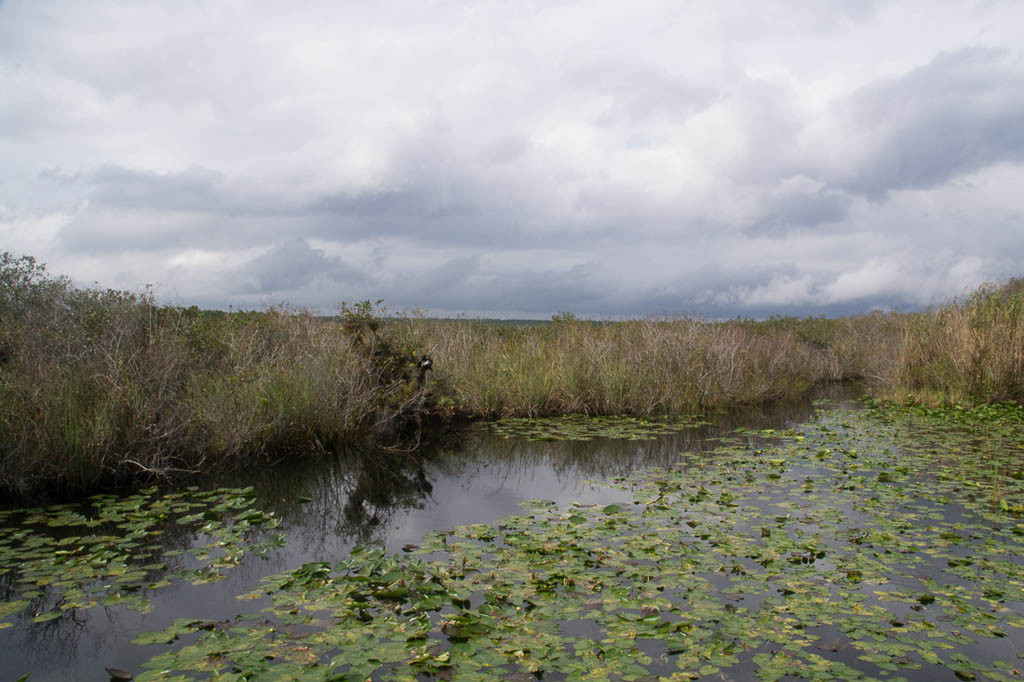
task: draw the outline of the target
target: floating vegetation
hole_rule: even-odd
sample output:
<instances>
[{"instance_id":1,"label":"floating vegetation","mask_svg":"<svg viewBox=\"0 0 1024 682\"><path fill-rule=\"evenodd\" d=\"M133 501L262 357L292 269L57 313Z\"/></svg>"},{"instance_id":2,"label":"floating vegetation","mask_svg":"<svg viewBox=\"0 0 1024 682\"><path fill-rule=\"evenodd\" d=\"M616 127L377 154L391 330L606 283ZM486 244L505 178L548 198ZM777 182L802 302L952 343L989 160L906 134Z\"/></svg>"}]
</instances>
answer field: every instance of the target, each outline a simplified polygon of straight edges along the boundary
<instances>
[{"instance_id":1,"label":"floating vegetation","mask_svg":"<svg viewBox=\"0 0 1024 682\"><path fill-rule=\"evenodd\" d=\"M374 549L356 549L341 563L313 562L269 578L241 600L270 598L271 604L260 612L226 622L178 621L161 632L140 635L136 643L163 646L136 680L243 679L336 680L686 680L722 675L724 679L963 680L1020 680L1024 660L1024 433L1003 429L997 448L966 427L939 428L941 420L904 411L881 421L867 411L833 411L795 432L743 434L712 453L685 455L675 468L654 470L613 482L634 494L635 504L561 508L539 499L524 504L524 512L498 521L431 533L400 557Z\"/></svg>"},{"instance_id":2,"label":"floating vegetation","mask_svg":"<svg viewBox=\"0 0 1024 682\"><path fill-rule=\"evenodd\" d=\"M1024 405L1012 402L1002 402L974 405L931 406L914 401L901 403L889 400L879 400L866 397L863 401L878 417L888 421L909 416L923 417L935 421L954 423L971 427L1018 429L1024 427Z\"/></svg>"},{"instance_id":3,"label":"floating vegetation","mask_svg":"<svg viewBox=\"0 0 1024 682\"><path fill-rule=\"evenodd\" d=\"M104 495L93 496L84 504L0 511L0 578L4 599L0 604L0 630L11 626L13 618L22 617L41 623L96 606L119 606L146 613L151 607L146 594L182 579L197 584L221 580L224 571L238 564L247 553L264 554L271 548L285 544L281 533L267 533L278 525L278 518L252 507L251 489L226 488L210 491L194 489L161 495L154 487L127 498Z\"/></svg>"},{"instance_id":4,"label":"floating vegetation","mask_svg":"<svg viewBox=\"0 0 1024 682\"><path fill-rule=\"evenodd\" d=\"M562 417L538 418L506 418L493 423L491 427L497 434L505 438L524 438L531 441L587 441L597 438L605 438L635 440L652 440L658 437L680 432L706 423L699 416L642 418L623 416L600 416L570 415Z\"/></svg>"}]
</instances>

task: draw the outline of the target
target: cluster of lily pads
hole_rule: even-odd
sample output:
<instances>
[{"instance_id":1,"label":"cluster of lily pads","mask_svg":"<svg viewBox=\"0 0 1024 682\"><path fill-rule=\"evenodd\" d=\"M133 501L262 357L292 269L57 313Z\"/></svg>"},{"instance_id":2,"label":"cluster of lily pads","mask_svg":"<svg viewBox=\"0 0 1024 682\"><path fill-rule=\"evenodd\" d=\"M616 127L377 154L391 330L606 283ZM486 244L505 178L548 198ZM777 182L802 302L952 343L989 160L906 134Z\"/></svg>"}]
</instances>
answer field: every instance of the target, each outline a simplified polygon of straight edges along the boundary
<instances>
[{"instance_id":1,"label":"cluster of lily pads","mask_svg":"<svg viewBox=\"0 0 1024 682\"><path fill-rule=\"evenodd\" d=\"M499 435L505 438L522 438L532 441L587 441L597 438L636 440L652 440L658 437L683 431L706 423L696 416L654 417L647 418L624 416L599 416L571 415L560 417L534 418L506 418L491 424L491 428Z\"/></svg>"},{"instance_id":2,"label":"cluster of lily pads","mask_svg":"<svg viewBox=\"0 0 1024 682\"><path fill-rule=\"evenodd\" d=\"M1013 402L984 403L976 405L959 404L944 406L936 406L914 401L901 402L866 398L862 401L872 410L875 416L883 420L890 421L911 416L924 417L934 421L944 422L973 427L987 431L992 429L1013 431L1024 426L1024 405Z\"/></svg>"},{"instance_id":3,"label":"cluster of lily pads","mask_svg":"<svg viewBox=\"0 0 1024 682\"><path fill-rule=\"evenodd\" d=\"M137 680L534 680L687 680L713 676L718 679L1019 680L1024 662L1024 434L1010 423L999 429L996 448L973 427L907 412L892 412L884 420L866 411L827 411L797 432L744 433L710 453L684 455L675 468L651 470L612 483L633 492L635 504L561 508L538 499L494 525L478 524L430 534L400 557L364 547L337 564L316 562L264 579L260 587L239 599L270 599L264 610L226 622L178 621L162 632L141 634L136 643L163 646Z\"/></svg>"},{"instance_id":4,"label":"cluster of lily pads","mask_svg":"<svg viewBox=\"0 0 1024 682\"><path fill-rule=\"evenodd\" d=\"M154 487L123 499L109 494L90 497L85 503L0 511L0 584L3 592L0 604L0 629L10 628L17 617L42 623L100 605L123 607L146 613L151 607L146 595L179 580L200 584L222 579L224 571L238 564L247 553L262 554L285 543L282 534L269 532L278 525L278 519L253 507L252 489L227 488L205 491L194 488L163 495Z\"/></svg>"}]
</instances>

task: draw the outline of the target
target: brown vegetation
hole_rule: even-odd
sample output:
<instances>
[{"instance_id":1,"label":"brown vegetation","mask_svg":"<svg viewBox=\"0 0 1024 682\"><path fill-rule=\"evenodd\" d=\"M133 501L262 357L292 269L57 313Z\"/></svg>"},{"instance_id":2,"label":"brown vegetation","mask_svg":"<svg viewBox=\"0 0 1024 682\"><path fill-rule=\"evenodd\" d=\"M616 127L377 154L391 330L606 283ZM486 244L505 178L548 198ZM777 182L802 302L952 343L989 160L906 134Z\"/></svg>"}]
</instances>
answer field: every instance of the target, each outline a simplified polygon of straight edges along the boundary
<instances>
[{"instance_id":1,"label":"brown vegetation","mask_svg":"<svg viewBox=\"0 0 1024 682\"><path fill-rule=\"evenodd\" d=\"M304 452L316 452L365 438L397 438L405 421L414 422L426 408L426 396L403 371L417 359L375 326L365 308L346 309L343 324L327 324L307 313L274 309L256 313L232 313L157 306L148 294L74 289L65 279L49 277L33 260L2 254L0 266L0 487L23 493L42 487L78 490L190 472L209 471Z\"/></svg>"},{"instance_id":2,"label":"brown vegetation","mask_svg":"<svg viewBox=\"0 0 1024 682\"><path fill-rule=\"evenodd\" d=\"M980 402L1013 401L1024 402L1024 279L1012 279L1001 286L986 285L970 296L929 312L908 316L897 377L893 388L926 401L952 403L965 401Z\"/></svg>"},{"instance_id":3,"label":"brown vegetation","mask_svg":"<svg viewBox=\"0 0 1024 682\"><path fill-rule=\"evenodd\" d=\"M514 327L483 323L419 320L408 323L407 333L431 351L457 405L468 414L485 417L554 415L574 413L642 415L676 413L798 396L819 384L850 379L888 380L894 370L892 359L900 338L899 318L889 315L869 315L840 320L779 318L763 322L739 321L711 323L689 318L638 320L602 324L563 317L546 326Z\"/></svg>"},{"instance_id":4,"label":"brown vegetation","mask_svg":"<svg viewBox=\"0 0 1024 682\"><path fill-rule=\"evenodd\" d=\"M1024 400L1024 282L1017 279L923 314L867 314L834 320L782 318L709 322L686 318L594 323L559 314L550 324L520 327L479 322L418 319L387 320L367 302L343 308L340 318L317 318L306 312L279 309L235 313L157 306L150 294L74 289L66 279L50 277L33 259L0 254L0 488L24 494L44 487L76 492L117 483L137 483L182 472L206 471L334 448L358 440L412 445L424 421L449 421L456 417L535 416L573 413L646 415L684 412L800 396L818 384L854 379L867 382L883 394L947 401ZM416 365L424 353L433 356L434 372L423 387Z\"/></svg>"}]
</instances>

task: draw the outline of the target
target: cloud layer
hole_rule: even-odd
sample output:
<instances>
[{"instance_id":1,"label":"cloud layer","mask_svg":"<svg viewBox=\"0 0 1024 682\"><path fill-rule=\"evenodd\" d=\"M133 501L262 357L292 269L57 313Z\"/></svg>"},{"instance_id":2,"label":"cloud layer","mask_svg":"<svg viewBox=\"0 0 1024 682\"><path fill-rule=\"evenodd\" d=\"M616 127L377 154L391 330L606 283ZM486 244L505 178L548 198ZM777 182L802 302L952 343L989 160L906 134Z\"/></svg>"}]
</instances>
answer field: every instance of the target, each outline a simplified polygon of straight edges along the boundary
<instances>
[{"instance_id":1,"label":"cloud layer","mask_svg":"<svg viewBox=\"0 0 1024 682\"><path fill-rule=\"evenodd\" d=\"M383 298L391 308L422 308L437 313L542 316L565 310L585 315L701 314L705 315L838 314L875 308L913 308L964 293L979 284L1024 273L1024 39L1024 5L1014 1L779 2L546 2L216 3L5 0L0 12L0 248L35 255L81 283L134 289L149 283L173 303L250 307L283 301L331 312L340 301Z\"/></svg>"}]
</instances>

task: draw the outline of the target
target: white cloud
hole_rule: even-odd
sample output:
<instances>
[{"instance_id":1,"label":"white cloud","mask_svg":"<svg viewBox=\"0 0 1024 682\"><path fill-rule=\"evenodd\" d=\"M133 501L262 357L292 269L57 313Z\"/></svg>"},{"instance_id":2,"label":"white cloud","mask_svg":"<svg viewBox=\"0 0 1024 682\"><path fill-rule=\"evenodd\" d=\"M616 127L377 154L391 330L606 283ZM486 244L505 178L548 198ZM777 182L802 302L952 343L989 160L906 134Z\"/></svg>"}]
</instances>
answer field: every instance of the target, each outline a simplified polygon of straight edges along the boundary
<instances>
[{"instance_id":1,"label":"white cloud","mask_svg":"<svg viewBox=\"0 0 1024 682\"><path fill-rule=\"evenodd\" d=\"M9 0L0 5L0 246L33 254L81 282L133 288L152 281L185 303L253 305L271 295L330 310L338 300L384 297L391 307L417 306L440 310L502 310L543 315L566 308L583 314L837 312L877 305L919 306L988 280L1013 276L1024 261L1024 136L1022 3L903 0L896 2L667 2L416 2L268 4Z\"/></svg>"}]
</instances>

